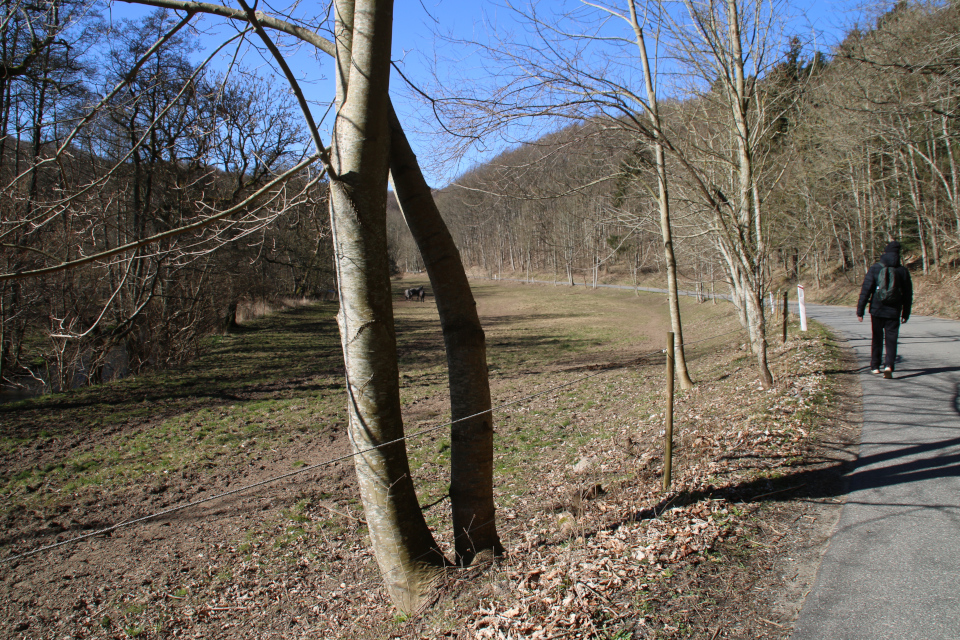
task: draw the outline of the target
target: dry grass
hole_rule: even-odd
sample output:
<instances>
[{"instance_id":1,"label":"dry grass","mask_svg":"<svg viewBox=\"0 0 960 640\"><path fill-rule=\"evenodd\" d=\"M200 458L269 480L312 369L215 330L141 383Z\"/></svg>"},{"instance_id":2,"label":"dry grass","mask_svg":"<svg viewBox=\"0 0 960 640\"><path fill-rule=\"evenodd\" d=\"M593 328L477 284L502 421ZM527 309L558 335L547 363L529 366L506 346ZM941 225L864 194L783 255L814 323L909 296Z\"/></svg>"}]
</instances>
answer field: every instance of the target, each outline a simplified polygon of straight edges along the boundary
<instances>
[{"instance_id":1,"label":"dry grass","mask_svg":"<svg viewBox=\"0 0 960 640\"><path fill-rule=\"evenodd\" d=\"M266 316L271 315L285 309L294 309L312 305L317 301L304 297L299 298L287 297L280 298L268 300L264 299L256 299L252 300L246 299L242 300L238 305L237 312L237 322L241 324Z\"/></svg>"}]
</instances>

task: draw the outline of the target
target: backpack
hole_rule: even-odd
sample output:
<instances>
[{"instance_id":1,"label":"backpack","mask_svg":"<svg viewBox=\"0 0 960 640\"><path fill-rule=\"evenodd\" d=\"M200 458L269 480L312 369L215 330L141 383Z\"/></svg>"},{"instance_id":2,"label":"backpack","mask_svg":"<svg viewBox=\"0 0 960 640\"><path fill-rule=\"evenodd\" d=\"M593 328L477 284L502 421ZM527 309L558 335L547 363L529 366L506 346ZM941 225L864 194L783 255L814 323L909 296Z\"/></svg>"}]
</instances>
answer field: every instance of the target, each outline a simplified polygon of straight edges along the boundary
<instances>
[{"instance_id":1,"label":"backpack","mask_svg":"<svg viewBox=\"0 0 960 640\"><path fill-rule=\"evenodd\" d=\"M902 289L900 281L897 275L897 267L883 266L880 271L877 280L876 290L873 298L875 302L886 306L895 307L901 306L902 302Z\"/></svg>"}]
</instances>

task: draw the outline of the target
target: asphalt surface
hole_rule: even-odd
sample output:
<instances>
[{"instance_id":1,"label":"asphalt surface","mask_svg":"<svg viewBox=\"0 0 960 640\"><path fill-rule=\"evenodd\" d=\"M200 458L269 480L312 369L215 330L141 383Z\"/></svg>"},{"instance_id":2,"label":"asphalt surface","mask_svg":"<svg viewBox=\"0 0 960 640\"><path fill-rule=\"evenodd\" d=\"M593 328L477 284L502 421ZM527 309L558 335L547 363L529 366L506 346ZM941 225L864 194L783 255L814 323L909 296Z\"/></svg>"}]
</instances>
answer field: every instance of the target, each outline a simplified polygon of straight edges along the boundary
<instances>
[{"instance_id":1,"label":"asphalt surface","mask_svg":"<svg viewBox=\"0 0 960 640\"><path fill-rule=\"evenodd\" d=\"M846 476L848 497L792 636L793 640L956 640L960 639L960 322L915 316L901 327L899 353L893 380L869 373L870 321L857 322L853 308L808 306L808 315L844 336L857 353L863 394L864 423L858 459Z\"/></svg>"}]
</instances>

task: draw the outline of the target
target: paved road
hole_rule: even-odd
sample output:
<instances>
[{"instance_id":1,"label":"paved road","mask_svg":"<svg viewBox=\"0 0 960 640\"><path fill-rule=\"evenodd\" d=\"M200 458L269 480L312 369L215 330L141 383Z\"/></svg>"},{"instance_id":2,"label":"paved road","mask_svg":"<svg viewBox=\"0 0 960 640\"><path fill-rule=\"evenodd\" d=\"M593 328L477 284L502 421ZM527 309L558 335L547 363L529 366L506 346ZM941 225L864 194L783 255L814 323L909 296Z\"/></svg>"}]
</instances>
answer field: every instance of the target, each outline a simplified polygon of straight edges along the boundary
<instances>
[{"instance_id":1,"label":"paved road","mask_svg":"<svg viewBox=\"0 0 960 640\"><path fill-rule=\"evenodd\" d=\"M793 633L793 640L960 640L960 322L914 316L901 330L899 356L893 381L869 373L870 319L858 324L852 308L809 306L808 314L846 337L858 355L863 393L864 423L859 458L847 476L849 496Z\"/></svg>"}]
</instances>

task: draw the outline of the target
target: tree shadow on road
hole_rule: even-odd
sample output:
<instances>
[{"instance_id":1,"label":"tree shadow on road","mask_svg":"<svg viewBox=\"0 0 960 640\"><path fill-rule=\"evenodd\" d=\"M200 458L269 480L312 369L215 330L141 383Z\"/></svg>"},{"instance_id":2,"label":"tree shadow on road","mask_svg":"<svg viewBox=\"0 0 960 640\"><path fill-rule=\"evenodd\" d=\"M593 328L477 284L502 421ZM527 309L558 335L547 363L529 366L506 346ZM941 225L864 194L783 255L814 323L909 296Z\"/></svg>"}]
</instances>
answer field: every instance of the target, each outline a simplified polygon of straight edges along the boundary
<instances>
[{"instance_id":1,"label":"tree shadow on road","mask_svg":"<svg viewBox=\"0 0 960 640\"><path fill-rule=\"evenodd\" d=\"M912 369L899 372L896 379L905 379L929 375L944 373L960 372L960 366L954 366L950 367L935 367L919 369Z\"/></svg>"},{"instance_id":2,"label":"tree shadow on road","mask_svg":"<svg viewBox=\"0 0 960 640\"><path fill-rule=\"evenodd\" d=\"M608 525L606 530L612 530L630 522L656 518L670 507L690 505L708 499L722 499L736 503L780 502L789 500L804 501L835 501L851 492L933 479L960 476L960 452L956 452L960 442L959 437L925 444L910 446L880 454L865 456L851 461L844 459L842 453L836 457L820 457L777 478L759 478L752 481L667 495L658 503ZM875 468L867 468L882 461L917 455L921 453L935 454L921 459L914 459L898 464ZM953 449L952 453L942 456L934 455L939 451ZM842 443L837 443L838 454L846 447Z\"/></svg>"}]
</instances>

